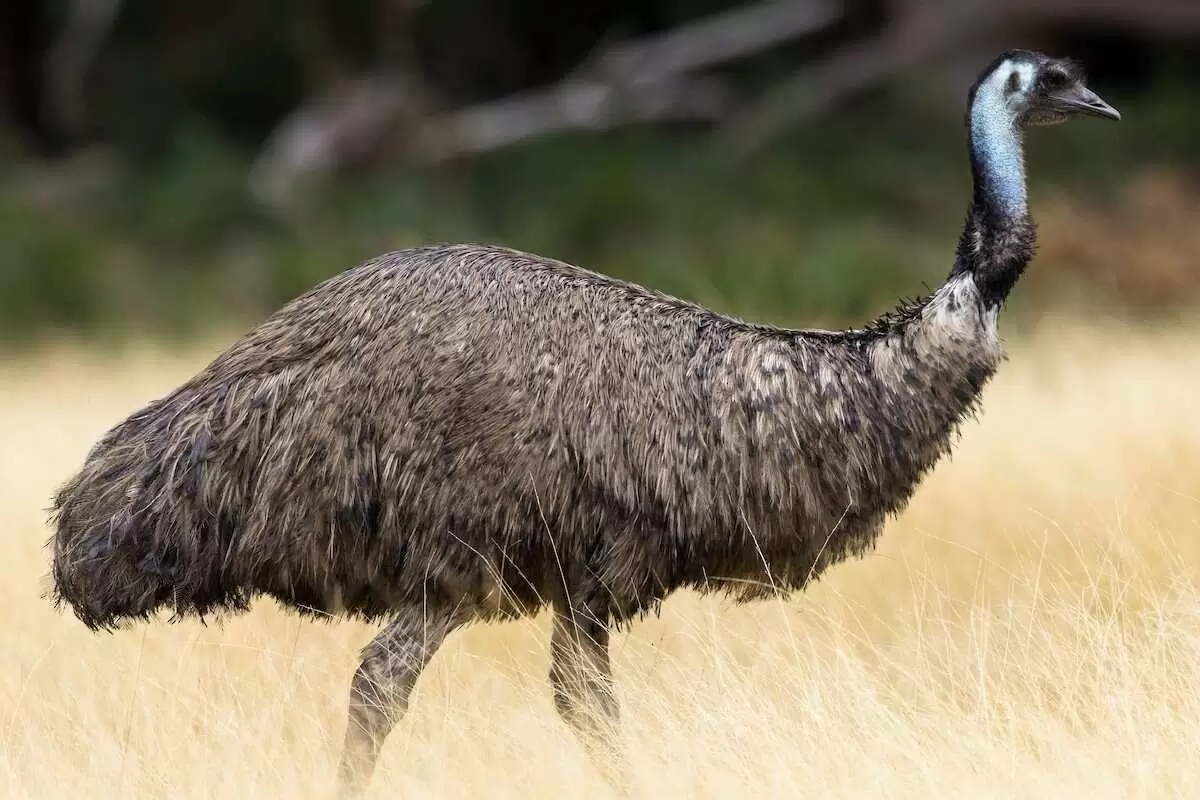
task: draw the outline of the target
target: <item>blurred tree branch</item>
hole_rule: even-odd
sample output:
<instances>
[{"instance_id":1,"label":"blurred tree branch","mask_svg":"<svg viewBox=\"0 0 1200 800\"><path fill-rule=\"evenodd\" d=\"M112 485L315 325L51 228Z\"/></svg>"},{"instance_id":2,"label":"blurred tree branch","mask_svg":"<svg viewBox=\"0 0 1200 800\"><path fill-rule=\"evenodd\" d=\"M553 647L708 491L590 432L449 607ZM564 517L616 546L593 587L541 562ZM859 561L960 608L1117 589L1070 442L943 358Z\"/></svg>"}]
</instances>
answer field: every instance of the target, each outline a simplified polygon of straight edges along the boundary
<instances>
[{"instance_id":1,"label":"blurred tree branch","mask_svg":"<svg viewBox=\"0 0 1200 800\"><path fill-rule=\"evenodd\" d=\"M688 120L723 123L720 135L736 154L748 155L856 93L885 83L920 66L999 41L1020 41L1023 34L1055 25L1104 27L1156 36L1190 35L1200 31L1200 2L1193 0L899 0L884 0L885 21L870 33L838 43L827 56L806 65L768 89L763 96L735 115L732 89L706 71L827 28L844 17L846 0L760 0L681 25L655 37L605 44L556 85L458 109L444 109L424 82L412 48L411 20L420 0L378 0L378 20L392 49L386 70L347 78L320 92L279 124L260 154L250 179L254 194L271 207L282 208L300 178L332 174L355 162L384 154L415 164L436 165L561 131L608 129L627 124Z\"/></svg>"},{"instance_id":2,"label":"blurred tree branch","mask_svg":"<svg viewBox=\"0 0 1200 800\"><path fill-rule=\"evenodd\" d=\"M414 163L433 164L510 145L534 137L572 129L599 130L632 123L679 120L714 120L723 117L732 102L729 90L715 78L693 75L698 71L744 57L822 29L839 19L842 10L840 0L764 0L677 27L661 36L607 46L554 87L431 116L421 112L429 106L420 101L420 77L411 59L405 67L354 79L306 104L287 118L269 139L251 173L253 194L270 206L281 209L299 178L335 172L391 138L402 139L401 155Z\"/></svg>"}]
</instances>

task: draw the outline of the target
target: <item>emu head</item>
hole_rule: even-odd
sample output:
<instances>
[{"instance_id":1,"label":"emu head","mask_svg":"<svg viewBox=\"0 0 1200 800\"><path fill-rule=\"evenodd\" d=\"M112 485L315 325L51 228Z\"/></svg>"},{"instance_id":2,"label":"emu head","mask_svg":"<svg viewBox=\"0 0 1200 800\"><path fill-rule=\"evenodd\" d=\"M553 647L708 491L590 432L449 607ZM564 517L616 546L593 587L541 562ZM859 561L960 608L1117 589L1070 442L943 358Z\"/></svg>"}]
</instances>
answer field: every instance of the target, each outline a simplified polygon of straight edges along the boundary
<instances>
[{"instance_id":1,"label":"emu head","mask_svg":"<svg viewBox=\"0 0 1200 800\"><path fill-rule=\"evenodd\" d=\"M1022 127L1051 125L1064 122L1072 116L1081 113L1114 120L1120 120L1120 113L1087 87L1085 75L1081 66L1073 60L1056 58L1037 52L1025 50L1012 50L1001 55L984 73L971 92L972 105L978 100L987 103Z\"/></svg>"}]
</instances>

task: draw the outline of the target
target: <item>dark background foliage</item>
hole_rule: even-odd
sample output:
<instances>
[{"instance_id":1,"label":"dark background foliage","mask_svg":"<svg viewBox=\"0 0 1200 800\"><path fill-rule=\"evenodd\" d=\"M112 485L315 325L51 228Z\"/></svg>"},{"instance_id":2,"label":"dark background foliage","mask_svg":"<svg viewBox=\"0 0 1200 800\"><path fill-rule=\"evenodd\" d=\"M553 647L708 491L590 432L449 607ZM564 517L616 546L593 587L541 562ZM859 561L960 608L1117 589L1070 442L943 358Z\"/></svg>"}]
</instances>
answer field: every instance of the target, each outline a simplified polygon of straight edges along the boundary
<instances>
[{"instance_id":1,"label":"dark background foliage","mask_svg":"<svg viewBox=\"0 0 1200 800\"><path fill-rule=\"evenodd\" d=\"M968 189L961 122L966 87L998 50L1021 45L1075 56L1087 64L1094 86L1126 113L1120 126L1080 122L1031 137L1030 169L1044 236L1042 258L1017 302L1033 311L1063 303L1138 315L1176 313L1200 294L1194 227L1200 154L1200 16L1189 1L996 3L1011 11L996 17L956 0L855 0L829 5L829 19L811 29L687 72L687 82L651 84L651 92L697 91L703 111L602 124L585 115L500 146L428 157L420 142L451 140L436 123L458 112L609 78L602 55L629 42L653 42L735 12L788 4L699 0L297 0L182 2L178 0L5 0L0 27L0 330L15 341L55 330L190 332L212 325L253 321L315 282L382 250L435 240L491 240L563 258L738 313L794 324L844 322L870 315L940 279L949 262ZM255 177L298 111L318 108L330 125L355 125L352 145L328 145L316 176L297 169L273 199L256 190ZM385 87L356 107L353 100L366 85ZM638 82L619 78L615 98Z\"/></svg>"}]
</instances>

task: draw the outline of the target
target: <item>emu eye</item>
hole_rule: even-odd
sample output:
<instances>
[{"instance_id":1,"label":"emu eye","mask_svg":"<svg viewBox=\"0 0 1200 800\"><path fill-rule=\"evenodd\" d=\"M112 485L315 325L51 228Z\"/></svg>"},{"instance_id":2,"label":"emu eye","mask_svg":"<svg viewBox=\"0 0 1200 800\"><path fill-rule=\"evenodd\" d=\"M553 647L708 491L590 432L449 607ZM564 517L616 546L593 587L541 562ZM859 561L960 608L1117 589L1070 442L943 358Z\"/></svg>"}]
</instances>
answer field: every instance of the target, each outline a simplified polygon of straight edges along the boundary
<instances>
[{"instance_id":1,"label":"emu eye","mask_svg":"<svg viewBox=\"0 0 1200 800\"><path fill-rule=\"evenodd\" d=\"M1062 88L1068 83L1069 79L1065 73L1055 70L1051 70L1043 74L1040 81L1042 88L1048 90L1054 90Z\"/></svg>"}]
</instances>

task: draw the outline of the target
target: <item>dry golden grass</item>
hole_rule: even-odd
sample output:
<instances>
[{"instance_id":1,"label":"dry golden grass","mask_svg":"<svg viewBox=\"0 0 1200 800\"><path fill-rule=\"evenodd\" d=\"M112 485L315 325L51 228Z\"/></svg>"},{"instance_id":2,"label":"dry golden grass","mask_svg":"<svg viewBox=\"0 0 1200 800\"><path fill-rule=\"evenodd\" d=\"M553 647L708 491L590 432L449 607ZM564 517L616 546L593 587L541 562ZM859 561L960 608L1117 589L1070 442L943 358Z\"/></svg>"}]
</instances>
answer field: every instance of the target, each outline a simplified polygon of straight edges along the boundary
<instances>
[{"instance_id":1,"label":"dry golden grass","mask_svg":"<svg viewBox=\"0 0 1200 800\"><path fill-rule=\"evenodd\" d=\"M986 396L986 411L869 558L840 565L806 595L738 608L718 599L677 596L661 613L614 639L614 654L633 794L642 797L1072 797L1200 797L1200 327L1150 332L1044 322L1028 344L1019 345ZM371 636L365 625L304 623L265 602L221 628L158 624L95 636L41 600L47 497L108 425L186 376L204 360L133 351L109 362L63 347L0 369L0 500L6 532L0 543L0 793L12 797L319 797L332 788L346 689L357 649ZM467 630L451 639L419 683L412 712L389 739L373 788L375 796L508 797L611 796L554 713L547 682L546 619Z\"/></svg>"}]
</instances>

